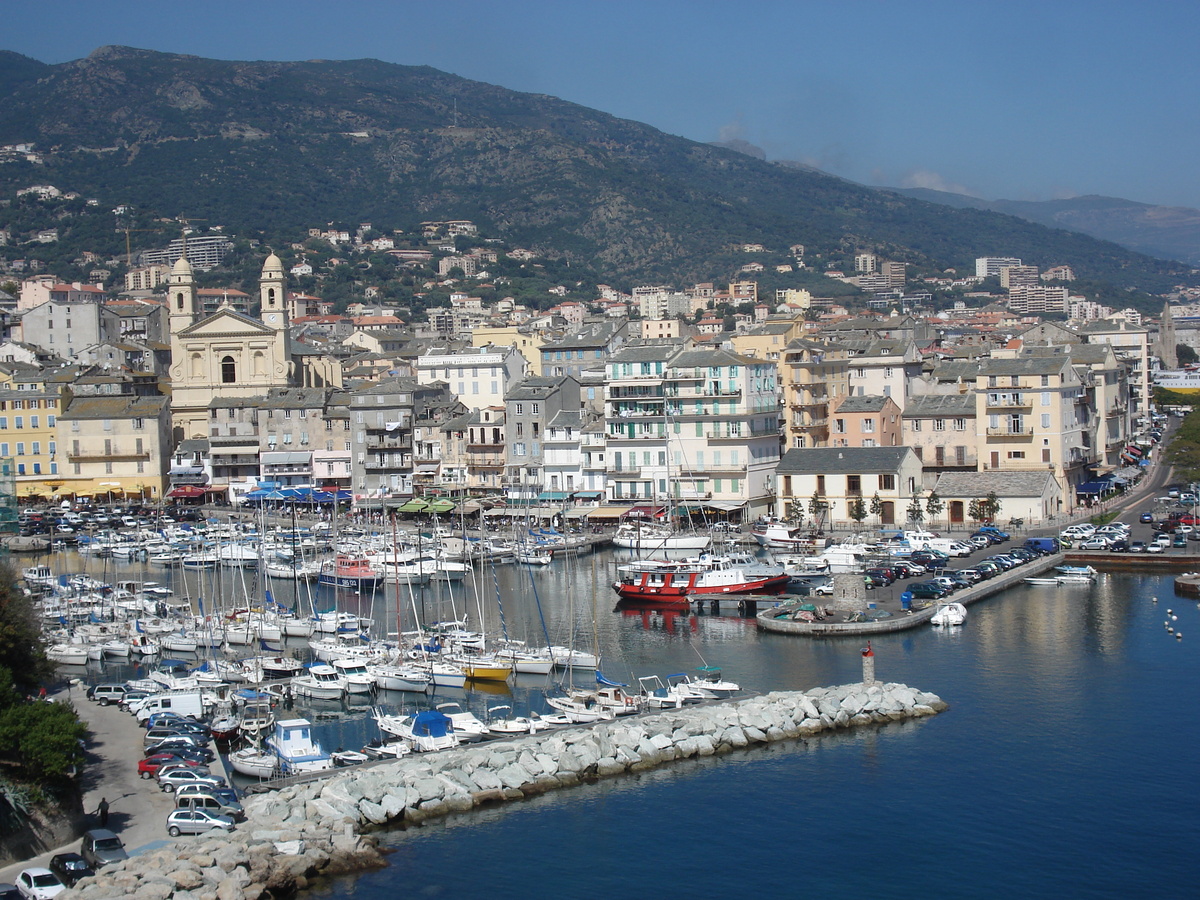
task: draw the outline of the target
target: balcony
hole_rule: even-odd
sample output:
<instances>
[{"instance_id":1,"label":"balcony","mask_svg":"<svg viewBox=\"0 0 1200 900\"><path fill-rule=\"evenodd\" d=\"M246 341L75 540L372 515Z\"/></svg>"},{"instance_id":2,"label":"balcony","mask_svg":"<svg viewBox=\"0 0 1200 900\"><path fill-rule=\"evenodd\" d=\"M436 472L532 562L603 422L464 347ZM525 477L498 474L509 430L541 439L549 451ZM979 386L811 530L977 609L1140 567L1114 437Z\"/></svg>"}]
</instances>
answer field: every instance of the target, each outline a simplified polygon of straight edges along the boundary
<instances>
[{"instance_id":1,"label":"balcony","mask_svg":"<svg viewBox=\"0 0 1200 900\"><path fill-rule=\"evenodd\" d=\"M365 445L369 449L395 450L412 448L412 433L381 434L368 432Z\"/></svg>"},{"instance_id":2,"label":"balcony","mask_svg":"<svg viewBox=\"0 0 1200 900\"><path fill-rule=\"evenodd\" d=\"M754 438L779 435L779 429L751 429L746 428L736 431L731 431L723 429L712 429L704 432L704 437L711 441L743 441ZM815 425L795 426L798 427L818 427ZM823 419L820 424L825 424Z\"/></svg>"},{"instance_id":3,"label":"balcony","mask_svg":"<svg viewBox=\"0 0 1200 900\"><path fill-rule=\"evenodd\" d=\"M667 434L664 432L658 432L638 433L632 436L625 432L617 432L611 431L606 434L609 441L656 441L661 442L667 440Z\"/></svg>"},{"instance_id":4,"label":"balcony","mask_svg":"<svg viewBox=\"0 0 1200 900\"><path fill-rule=\"evenodd\" d=\"M746 477L746 466L742 464L722 464L718 463L702 464L697 463L686 467L681 474L684 479L707 475L724 475Z\"/></svg>"},{"instance_id":5,"label":"balcony","mask_svg":"<svg viewBox=\"0 0 1200 900\"><path fill-rule=\"evenodd\" d=\"M614 419L637 419L651 417L661 418L665 414L662 406L636 406L626 405L619 407L615 407L607 414L607 418Z\"/></svg>"},{"instance_id":6,"label":"balcony","mask_svg":"<svg viewBox=\"0 0 1200 900\"><path fill-rule=\"evenodd\" d=\"M609 390L606 399L613 400L652 401L656 400L661 401L664 395L662 387L651 387L639 386L626 388L614 387Z\"/></svg>"},{"instance_id":7,"label":"balcony","mask_svg":"<svg viewBox=\"0 0 1200 900\"><path fill-rule=\"evenodd\" d=\"M1013 428L1005 426L995 428L989 427L986 430L986 437L1001 440L1031 440L1033 435L1033 427Z\"/></svg>"},{"instance_id":8,"label":"balcony","mask_svg":"<svg viewBox=\"0 0 1200 900\"><path fill-rule=\"evenodd\" d=\"M216 448L226 446L252 446L257 449L259 442L259 438L257 434L248 434L244 435L211 435L208 439L211 448L216 452Z\"/></svg>"},{"instance_id":9,"label":"balcony","mask_svg":"<svg viewBox=\"0 0 1200 900\"><path fill-rule=\"evenodd\" d=\"M411 460L404 459L394 464L377 458L372 459L368 458L362 465L367 472L377 472L381 471L396 472L411 471Z\"/></svg>"},{"instance_id":10,"label":"balcony","mask_svg":"<svg viewBox=\"0 0 1200 900\"><path fill-rule=\"evenodd\" d=\"M472 455L467 457L467 466L470 468L503 468L506 463L504 455Z\"/></svg>"},{"instance_id":11,"label":"balcony","mask_svg":"<svg viewBox=\"0 0 1200 900\"><path fill-rule=\"evenodd\" d=\"M311 465L301 465L285 464L283 465L263 465L263 476L311 475L312 469Z\"/></svg>"},{"instance_id":12,"label":"balcony","mask_svg":"<svg viewBox=\"0 0 1200 900\"><path fill-rule=\"evenodd\" d=\"M135 453L122 453L118 451L90 453L68 453L67 457L69 462L74 463L97 462L145 462L150 460L149 452Z\"/></svg>"},{"instance_id":13,"label":"balcony","mask_svg":"<svg viewBox=\"0 0 1200 900\"><path fill-rule=\"evenodd\" d=\"M534 491L541 492L543 487L543 483L539 481L532 481L520 476L504 476L500 479L502 486L506 487L521 488L527 491Z\"/></svg>"},{"instance_id":14,"label":"balcony","mask_svg":"<svg viewBox=\"0 0 1200 900\"><path fill-rule=\"evenodd\" d=\"M643 467L631 465L623 465L617 466L610 464L604 468L607 475L622 475L636 477L640 477Z\"/></svg>"},{"instance_id":15,"label":"balcony","mask_svg":"<svg viewBox=\"0 0 1200 900\"><path fill-rule=\"evenodd\" d=\"M986 409L991 410L1026 409L1032 408L1033 403L1031 398L1027 399L1023 394L1016 396L1004 396L997 398L993 398L989 397L986 401Z\"/></svg>"},{"instance_id":16,"label":"balcony","mask_svg":"<svg viewBox=\"0 0 1200 900\"><path fill-rule=\"evenodd\" d=\"M212 455L212 463L214 467L219 466L227 467L232 466L251 465L256 466L260 464L260 458L257 453L252 454L232 453L222 453L218 454L214 452Z\"/></svg>"},{"instance_id":17,"label":"balcony","mask_svg":"<svg viewBox=\"0 0 1200 900\"><path fill-rule=\"evenodd\" d=\"M503 451L506 445L505 442L481 441L468 439L466 443L467 452L488 452L497 450Z\"/></svg>"}]
</instances>

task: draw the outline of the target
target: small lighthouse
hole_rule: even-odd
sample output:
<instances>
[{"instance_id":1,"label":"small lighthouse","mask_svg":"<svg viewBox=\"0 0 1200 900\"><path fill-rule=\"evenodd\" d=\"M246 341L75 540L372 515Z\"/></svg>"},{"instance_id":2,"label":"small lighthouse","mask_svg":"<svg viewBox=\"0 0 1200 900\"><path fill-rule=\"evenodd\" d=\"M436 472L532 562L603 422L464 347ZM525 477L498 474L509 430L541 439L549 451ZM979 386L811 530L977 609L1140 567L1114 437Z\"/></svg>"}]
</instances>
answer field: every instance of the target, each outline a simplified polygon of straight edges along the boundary
<instances>
[{"instance_id":1,"label":"small lighthouse","mask_svg":"<svg viewBox=\"0 0 1200 900\"><path fill-rule=\"evenodd\" d=\"M867 646L861 651L862 659L862 685L869 686L876 683L875 674L875 657L869 640Z\"/></svg>"}]
</instances>

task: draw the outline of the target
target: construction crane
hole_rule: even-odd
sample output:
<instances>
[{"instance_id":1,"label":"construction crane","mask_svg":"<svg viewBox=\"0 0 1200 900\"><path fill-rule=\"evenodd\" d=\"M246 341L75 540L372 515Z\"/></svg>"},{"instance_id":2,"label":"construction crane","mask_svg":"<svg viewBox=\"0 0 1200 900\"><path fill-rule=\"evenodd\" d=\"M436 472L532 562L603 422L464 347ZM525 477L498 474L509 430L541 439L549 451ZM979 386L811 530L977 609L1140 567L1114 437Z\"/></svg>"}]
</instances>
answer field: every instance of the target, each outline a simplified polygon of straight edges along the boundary
<instances>
[{"instance_id":1,"label":"construction crane","mask_svg":"<svg viewBox=\"0 0 1200 900\"><path fill-rule=\"evenodd\" d=\"M127 263L127 268L132 268L132 260L130 235L134 232L156 232L161 231L161 228L138 228L124 227L117 229L124 232L125 236Z\"/></svg>"}]
</instances>

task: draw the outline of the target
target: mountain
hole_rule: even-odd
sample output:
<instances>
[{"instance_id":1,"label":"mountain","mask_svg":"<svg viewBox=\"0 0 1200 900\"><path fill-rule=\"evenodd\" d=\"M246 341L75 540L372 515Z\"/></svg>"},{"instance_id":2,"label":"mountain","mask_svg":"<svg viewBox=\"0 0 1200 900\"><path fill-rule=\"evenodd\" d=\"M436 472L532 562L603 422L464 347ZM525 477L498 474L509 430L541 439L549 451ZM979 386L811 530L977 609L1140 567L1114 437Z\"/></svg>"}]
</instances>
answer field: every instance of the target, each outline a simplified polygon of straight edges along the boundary
<instances>
[{"instance_id":1,"label":"mountain","mask_svg":"<svg viewBox=\"0 0 1200 900\"><path fill-rule=\"evenodd\" d=\"M888 189L915 198L959 208L975 208L1005 213L1054 228L1064 228L1116 243L1135 251L1160 258L1176 259L1200 266L1200 210L1184 207L1167 207L1096 195L1044 201L984 200L970 196L925 189Z\"/></svg>"},{"instance_id":2,"label":"mountain","mask_svg":"<svg viewBox=\"0 0 1200 900\"><path fill-rule=\"evenodd\" d=\"M311 225L370 223L407 228L429 219L470 218L486 233L592 270L615 282L719 280L734 274L745 258L732 248L754 241L781 255L794 243L804 244L816 265L840 265L859 248L926 269L972 271L975 256L1009 254L1040 265L1071 263L1082 279L1159 293L1187 278L1189 269L1081 235L979 208L960 209L857 185L812 169L776 165L740 152L665 134L653 128L544 95L520 93L438 71L371 60L280 62L221 61L121 47L102 47L85 59L49 66L12 53L0 56L0 144L33 142L44 157L41 165L20 160L0 163L0 197L34 183L47 183L110 204L220 223L242 235L292 240Z\"/></svg>"}]
</instances>

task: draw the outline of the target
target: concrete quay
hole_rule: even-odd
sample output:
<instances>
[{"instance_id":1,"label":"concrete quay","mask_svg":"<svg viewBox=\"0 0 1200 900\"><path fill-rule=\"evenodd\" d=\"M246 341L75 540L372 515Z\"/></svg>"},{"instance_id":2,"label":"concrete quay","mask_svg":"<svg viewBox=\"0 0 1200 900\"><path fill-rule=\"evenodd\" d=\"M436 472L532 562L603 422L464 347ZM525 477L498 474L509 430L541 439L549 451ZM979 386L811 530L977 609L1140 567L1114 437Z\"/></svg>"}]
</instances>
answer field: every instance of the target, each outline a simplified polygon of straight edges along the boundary
<instances>
[{"instance_id":1,"label":"concrete quay","mask_svg":"<svg viewBox=\"0 0 1200 900\"><path fill-rule=\"evenodd\" d=\"M166 843L106 869L60 895L62 900L128 897L134 900L250 900L286 896L308 887L314 878L386 864L368 830L386 826L414 826L428 820L626 773L634 773L680 760L714 755L783 740L801 739L829 731L930 716L948 707L938 696L898 684L881 684L873 680L873 657L869 671L864 658L864 683L786 692L621 718L588 727L565 728L540 734L401 759L366 769L345 769L319 781L297 784L246 799L247 821L230 834L217 833Z\"/></svg>"},{"instance_id":2,"label":"concrete quay","mask_svg":"<svg viewBox=\"0 0 1200 900\"><path fill-rule=\"evenodd\" d=\"M756 614L756 623L765 631L810 637L866 636L891 633L909 629L928 623L939 606L949 601L970 605L1001 592L1021 582L1026 578L1042 574L1065 561L1061 553L1037 559L949 596L944 601L933 601L921 609L902 610L895 600L876 606L891 613L887 618L864 622L802 621L780 616L804 603L819 605L821 598L801 598L761 610Z\"/></svg>"}]
</instances>

